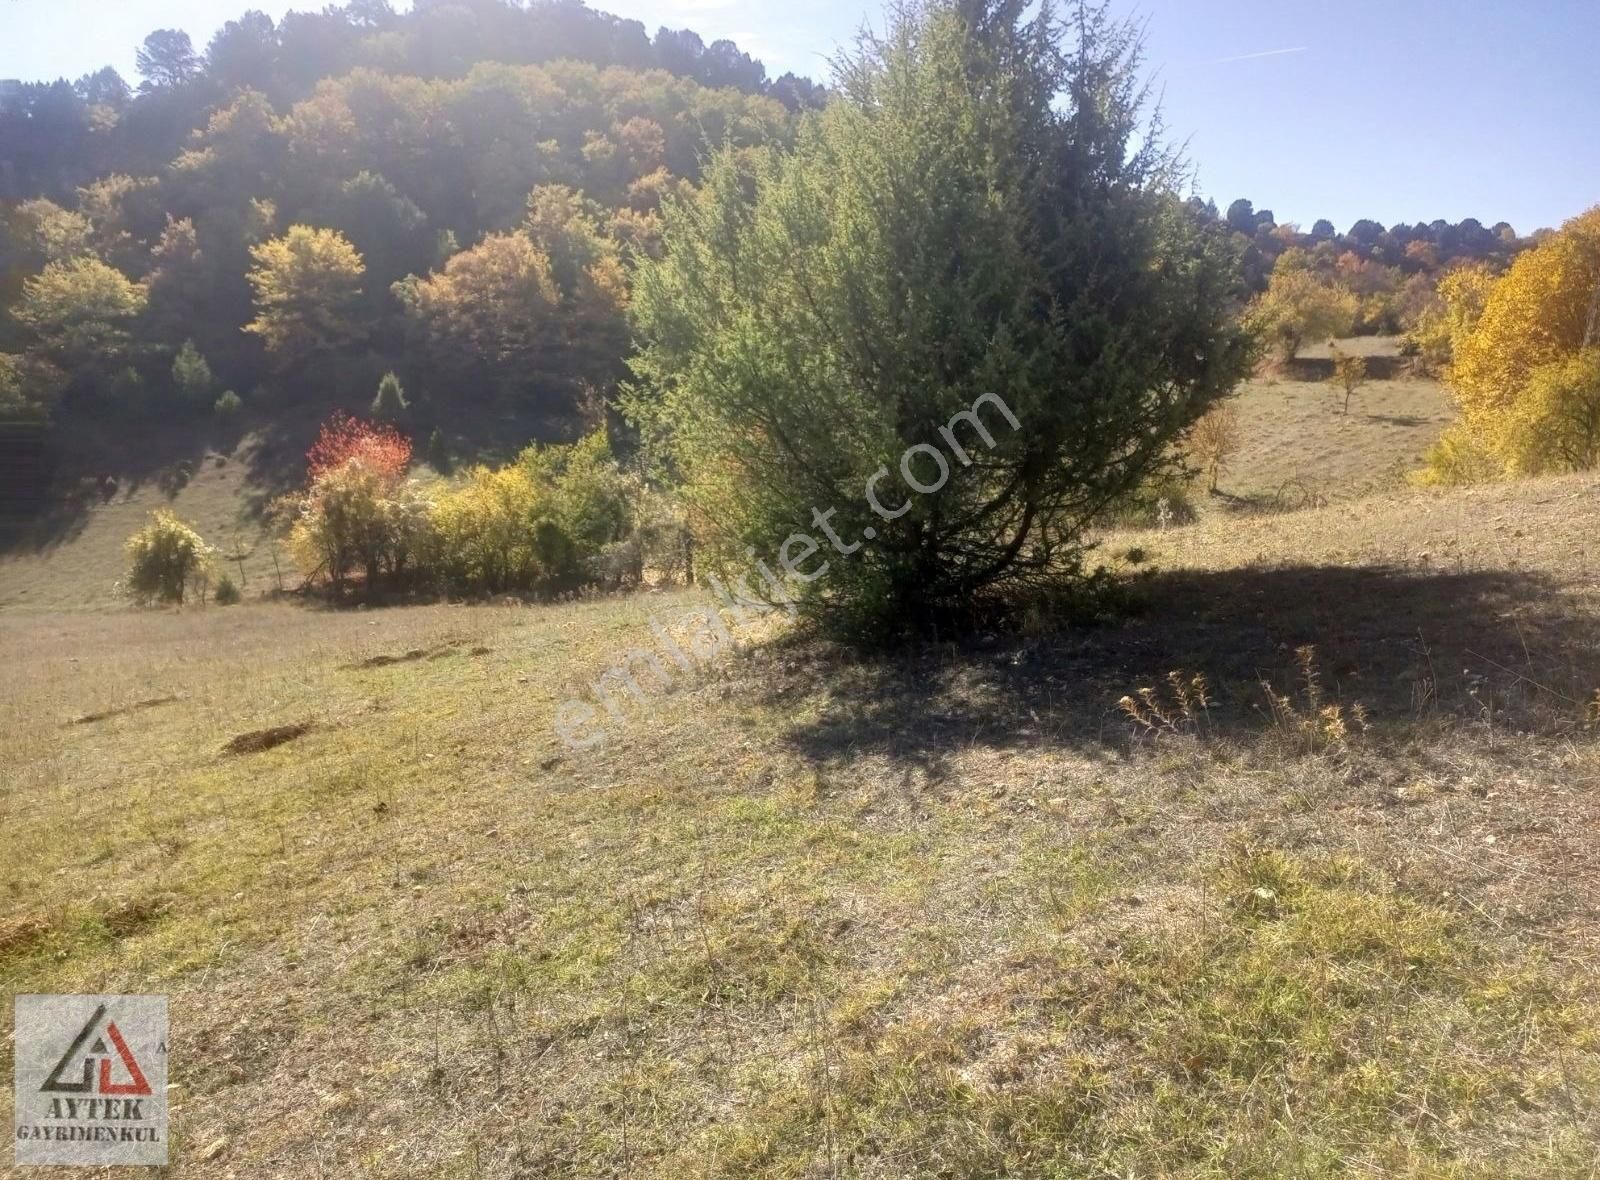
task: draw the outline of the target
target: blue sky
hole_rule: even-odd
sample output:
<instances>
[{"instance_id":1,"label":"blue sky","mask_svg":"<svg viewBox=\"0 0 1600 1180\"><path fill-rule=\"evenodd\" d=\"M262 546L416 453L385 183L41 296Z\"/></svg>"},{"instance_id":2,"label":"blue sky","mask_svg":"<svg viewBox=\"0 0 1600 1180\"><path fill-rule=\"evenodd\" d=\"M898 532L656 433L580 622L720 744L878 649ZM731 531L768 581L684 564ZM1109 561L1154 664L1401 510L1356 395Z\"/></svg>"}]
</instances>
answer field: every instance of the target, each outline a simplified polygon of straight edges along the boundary
<instances>
[{"instance_id":1,"label":"blue sky","mask_svg":"<svg viewBox=\"0 0 1600 1180\"><path fill-rule=\"evenodd\" d=\"M1600 201L1600 4L1593 0L1282 0L1270 4L1222 0L1115 0L1123 11L1149 22L1149 72L1163 96L1170 135L1187 142L1201 191L1223 205L1239 195L1305 226L1325 216L1344 229L1361 216L1392 222L1476 216L1488 224L1507 219L1522 232L1563 221ZM185 27L199 44L250 0L0 0L0 77L72 77L109 62L133 79L133 49L151 28ZM595 6L656 25L691 26L709 40L728 35L763 60L773 76L789 69L822 77L827 56L865 20L879 20L877 0L603 0ZM254 1L275 16L291 5L276 0Z\"/></svg>"}]
</instances>

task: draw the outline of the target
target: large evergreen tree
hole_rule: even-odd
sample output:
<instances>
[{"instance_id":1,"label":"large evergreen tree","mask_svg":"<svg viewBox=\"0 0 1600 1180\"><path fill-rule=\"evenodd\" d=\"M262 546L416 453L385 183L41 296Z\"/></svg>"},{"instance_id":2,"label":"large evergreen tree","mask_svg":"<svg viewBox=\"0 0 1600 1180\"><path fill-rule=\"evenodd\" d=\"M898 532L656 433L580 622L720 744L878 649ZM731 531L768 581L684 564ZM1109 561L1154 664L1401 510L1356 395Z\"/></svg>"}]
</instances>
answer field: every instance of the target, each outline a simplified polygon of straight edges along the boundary
<instances>
[{"instance_id":1,"label":"large evergreen tree","mask_svg":"<svg viewBox=\"0 0 1600 1180\"><path fill-rule=\"evenodd\" d=\"M1142 119L1137 32L1086 2L1026 19L1021 1L934 0L896 13L883 40L867 40L837 67L840 100L803 128L793 151L725 152L711 164L701 196L668 205L664 260L643 266L634 301L644 347L629 408L665 459L713 550L747 566L746 548L780 556L811 613L868 632L968 611L1008 585L1056 582L1077 570L1085 525L1163 463L1183 430L1237 382L1247 365L1247 341L1233 320L1242 294L1236 262L1219 229L1178 199L1174 161Z\"/></svg>"}]
</instances>

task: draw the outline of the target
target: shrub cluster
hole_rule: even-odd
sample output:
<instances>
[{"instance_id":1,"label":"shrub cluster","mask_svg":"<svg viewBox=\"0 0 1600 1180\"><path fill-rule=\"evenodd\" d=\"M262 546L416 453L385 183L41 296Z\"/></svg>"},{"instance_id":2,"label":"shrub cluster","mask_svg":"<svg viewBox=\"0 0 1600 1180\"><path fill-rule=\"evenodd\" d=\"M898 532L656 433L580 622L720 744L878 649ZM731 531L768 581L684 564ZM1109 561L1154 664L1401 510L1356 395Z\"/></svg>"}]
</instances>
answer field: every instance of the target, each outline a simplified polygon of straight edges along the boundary
<instances>
[{"instance_id":1,"label":"shrub cluster","mask_svg":"<svg viewBox=\"0 0 1600 1180\"><path fill-rule=\"evenodd\" d=\"M402 470L387 469L370 454L357 453L314 474L306 491L298 497L289 534L290 549L301 568L311 578L325 577L337 593L342 593L352 572L362 572L369 590L384 580L396 583L408 573L412 559L426 543L429 504L419 484L405 479Z\"/></svg>"},{"instance_id":2,"label":"shrub cluster","mask_svg":"<svg viewBox=\"0 0 1600 1180\"><path fill-rule=\"evenodd\" d=\"M409 474L410 443L391 429L342 416L330 422L310 453L309 485L287 503L289 547L302 571L342 595L359 575L368 594L380 588L436 590L460 593L563 592L598 583L617 585L641 582L648 567L671 577L687 571L687 537L656 494L616 463L603 429L568 445L532 445L505 467L474 466L452 481L414 478Z\"/></svg>"}]
</instances>

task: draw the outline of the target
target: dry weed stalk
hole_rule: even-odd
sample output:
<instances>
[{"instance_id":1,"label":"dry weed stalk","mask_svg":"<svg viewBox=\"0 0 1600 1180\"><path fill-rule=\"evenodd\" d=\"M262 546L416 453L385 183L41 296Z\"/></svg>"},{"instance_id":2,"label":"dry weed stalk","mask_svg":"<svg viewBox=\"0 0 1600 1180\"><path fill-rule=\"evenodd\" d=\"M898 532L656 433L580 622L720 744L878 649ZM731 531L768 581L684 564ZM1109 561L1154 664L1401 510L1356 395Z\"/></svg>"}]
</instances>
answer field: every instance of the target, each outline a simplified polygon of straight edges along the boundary
<instances>
[{"instance_id":1,"label":"dry weed stalk","mask_svg":"<svg viewBox=\"0 0 1600 1180\"><path fill-rule=\"evenodd\" d=\"M1278 692L1263 678L1261 685L1268 699L1270 713L1275 730L1311 753L1327 749L1345 749L1352 735L1368 730L1368 716L1364 705L1358 702L1346 710L1344 706L1326 700L1314 644L1296 648L1296 663L1301 683L1302 701L1298 703L1288 695Z\"/></svg>"},{"instance_id":2,"label":"dry weed stalk","mask_svg":"<svg viewBox=\"0 0 1600 1180\"><path fill-rule=\"evenodd\" d=\"M1171 700L1164 700L1161 692L1150 686L1138 688L1134 695L1126 695L1117 702L1118 708L1132 720L1141 734L1156 735L1164 733L1176 734L1198 732L1203 720L1209 729L1209 708L1213 702L1204 673L1189 674L1179 670L1173 670L1166 675Z\"/></svg>"}]
</instances>

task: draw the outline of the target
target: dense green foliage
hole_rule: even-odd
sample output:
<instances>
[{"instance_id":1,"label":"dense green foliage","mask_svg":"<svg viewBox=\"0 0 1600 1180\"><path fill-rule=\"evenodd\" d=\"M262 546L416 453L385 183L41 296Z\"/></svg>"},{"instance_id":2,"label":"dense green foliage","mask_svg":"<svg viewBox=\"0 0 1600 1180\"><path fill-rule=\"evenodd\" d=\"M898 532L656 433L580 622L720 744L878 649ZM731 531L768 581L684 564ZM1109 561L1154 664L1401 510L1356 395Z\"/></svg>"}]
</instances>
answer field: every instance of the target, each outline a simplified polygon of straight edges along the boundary
<instances>
[{"instance_id":1,"label":"dense green foliage","mask_svg":"<svg viewBox=\"0 0 1600 1180\"><path fill-rule=\"evenodd\" d=\"M1084 525L1163 463L1181 433L1244 374L1249 348L1235 321L1244 294L1225 234L1176 195L1173 163L1139 119L1138 35L1089 4L1025 21L1021 5L936 3L897 15L883 41L865 41L839 74L841 97L801 129L794 151L722 152L709 167L700 195L668 204L664 259L641 268L634 303L644 343L630 408L680 487L695 530L727 568L752 569L746 551L778 556L805 610L851 629L877 632L969 612L993 591L1020 583L1054 584L1075 571ZM829 510L836 543L810 533Z\"/></svg>"}]
</instances>

